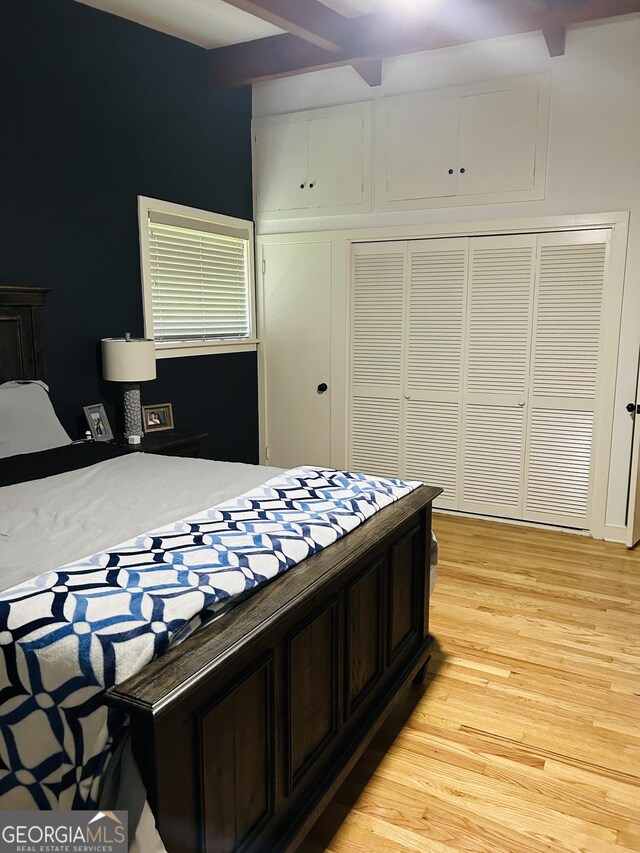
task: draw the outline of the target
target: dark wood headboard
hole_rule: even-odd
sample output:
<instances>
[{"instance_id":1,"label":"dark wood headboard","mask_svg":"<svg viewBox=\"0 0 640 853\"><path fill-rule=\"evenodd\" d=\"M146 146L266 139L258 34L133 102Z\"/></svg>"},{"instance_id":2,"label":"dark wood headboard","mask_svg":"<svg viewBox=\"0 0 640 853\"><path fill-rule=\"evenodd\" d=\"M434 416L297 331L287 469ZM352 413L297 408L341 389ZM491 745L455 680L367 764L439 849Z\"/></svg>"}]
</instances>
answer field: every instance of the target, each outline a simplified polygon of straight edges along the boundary
<instances>
[{"instance_id":1,"label":"dark wood headboard","mask_svg":"<svg viewBox=\"0 0 640 853\"><path fill-rule=\"evenodd\" d=\"M44 356L43 327L42 318L44 302L49 289L45 288L32 288L0 285L0 382L16 379L46 379Z\"/></svg>"}]
</instances>

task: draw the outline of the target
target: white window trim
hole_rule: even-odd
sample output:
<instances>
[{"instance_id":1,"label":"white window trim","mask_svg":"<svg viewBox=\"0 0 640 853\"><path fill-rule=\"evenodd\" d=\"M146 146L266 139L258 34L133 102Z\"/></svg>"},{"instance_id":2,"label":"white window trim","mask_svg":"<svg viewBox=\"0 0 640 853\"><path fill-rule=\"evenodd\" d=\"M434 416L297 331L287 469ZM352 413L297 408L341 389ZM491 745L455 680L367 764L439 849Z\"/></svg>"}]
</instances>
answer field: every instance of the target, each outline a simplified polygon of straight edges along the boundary
<instances>
[{"instance_id":1,"label":"white window trim","mask_svg":"<svg viewBox=\"0 0 640 853\"><path fill-rule=\"evenodd\" d=\"M231 217L149 197L138 196L138 207L142 288L145 337L150 339L154 338L151 287L150 250L148 220L150 211L206 221L220 227L245 228L249 233L248 248L250 336L241 340L233 339L200 342L155 342L156 359L252 351L256 351L258 342L256 335L254 236L253 221Z\"/></svg>"}]
</instances>

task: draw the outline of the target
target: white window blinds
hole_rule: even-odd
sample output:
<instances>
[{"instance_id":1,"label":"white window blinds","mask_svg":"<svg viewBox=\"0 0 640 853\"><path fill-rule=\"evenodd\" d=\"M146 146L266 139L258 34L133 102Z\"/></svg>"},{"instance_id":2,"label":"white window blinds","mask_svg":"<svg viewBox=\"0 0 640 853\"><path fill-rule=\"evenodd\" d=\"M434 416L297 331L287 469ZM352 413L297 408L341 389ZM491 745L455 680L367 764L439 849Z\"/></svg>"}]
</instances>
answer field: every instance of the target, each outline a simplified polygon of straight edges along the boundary
<instances>
[{"instance_id":1,"label":"white window blinds","mask_svg":"<svg viewBox=\"0 0 640 853\"><path fill-rule=\"evenodd\" d=\"M153 333L156 342L198 342L245 339L251 337L249 229L150 210L148 219L149 263Z\"/></svg>"}]
</instances>

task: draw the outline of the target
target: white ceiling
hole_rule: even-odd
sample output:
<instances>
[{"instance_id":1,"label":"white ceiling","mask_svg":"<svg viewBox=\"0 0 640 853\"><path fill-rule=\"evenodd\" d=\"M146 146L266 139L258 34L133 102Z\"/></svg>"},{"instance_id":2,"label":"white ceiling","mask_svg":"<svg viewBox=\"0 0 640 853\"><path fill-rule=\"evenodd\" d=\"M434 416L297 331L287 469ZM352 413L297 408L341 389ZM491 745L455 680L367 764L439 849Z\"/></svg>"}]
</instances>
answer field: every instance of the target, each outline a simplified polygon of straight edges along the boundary
<instances>
[{"instance_id":1,"label":"white ceiling","mask_svg":"<svg viewBox=\"0 0 640 853\"><path fill-rule=\"evenodd\" d=\"M144 25L167 34L175 36L205 48L214 48L280 34L282 30L220 0L77 0L87 5ZM384 8L389 8L390 0L321 0L324 4L345 15L352 16L380 11Z\"/></svg>"}]
</instances>

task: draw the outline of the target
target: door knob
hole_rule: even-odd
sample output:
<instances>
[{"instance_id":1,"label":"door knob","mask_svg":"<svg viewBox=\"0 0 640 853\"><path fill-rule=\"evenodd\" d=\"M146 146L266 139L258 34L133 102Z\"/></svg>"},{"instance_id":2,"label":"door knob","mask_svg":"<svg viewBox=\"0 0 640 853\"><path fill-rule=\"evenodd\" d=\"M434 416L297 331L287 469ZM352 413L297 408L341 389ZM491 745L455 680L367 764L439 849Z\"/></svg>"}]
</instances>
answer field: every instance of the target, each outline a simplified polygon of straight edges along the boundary
<instances>
[{"instance_id":1,"label":"door knob","mask_svg":"<svg viewBox=\"0 0 640 853\"><path fill-rule=\"evenodd\" d=\"M519 407L524 407L525 405L525 401L523 400L517 402Z\"/></svg>"},{"instance_id":2,"label":"door knob","mask_svg":"<svg viewBox=\"0 0 640 853\"><path fill-rule=\"evenodd\" d=\"M635 413L640 414L640 404L636 405L635 403L631 402L626 405L626 410L630 413Z\"/></svg>"},{"instance_id":3,"label":"door knob","mask_svg":"<svg viewBox=\"0 0 640 853\"><path fill-rule=\"evenodd\" d=\"M323 382L324 383L320 383L317 387L317 392L318 394L322 394L326 392L328 388L327 384Z\"/></svg>"}]
</instances>

